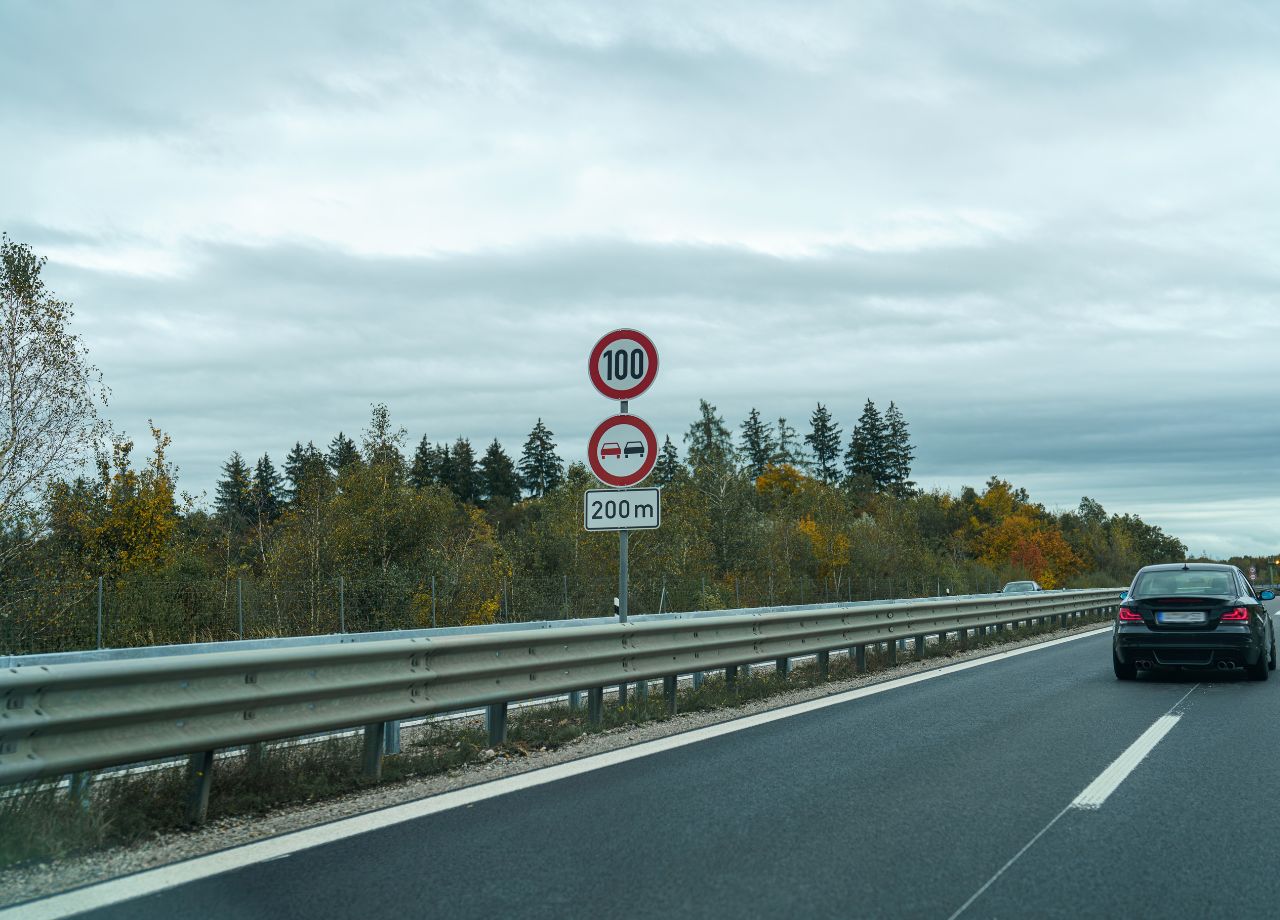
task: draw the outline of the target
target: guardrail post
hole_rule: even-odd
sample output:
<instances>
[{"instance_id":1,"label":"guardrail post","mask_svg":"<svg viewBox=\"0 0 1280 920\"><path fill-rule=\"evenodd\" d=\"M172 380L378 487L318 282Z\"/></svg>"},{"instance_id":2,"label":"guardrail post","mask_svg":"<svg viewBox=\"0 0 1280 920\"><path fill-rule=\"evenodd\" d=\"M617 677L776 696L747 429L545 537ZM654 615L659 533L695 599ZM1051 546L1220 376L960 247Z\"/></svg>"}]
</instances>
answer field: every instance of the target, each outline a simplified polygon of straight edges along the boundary
<instances>
[{"instance_id":1,"label":"guardrail post","mask_svg":"<svg viewBox=\"0 0 1280 920\"><path fill-rule=\"evenodd\" d=\"M384 723L384 754L392 755L401 753L401 723L398 721L392 721Z\"/></svg>"},{"instance_id":2,"label":"guardrail post","mask_svg":"<svg viewBox=\"0 0 1280 920\"><path fill-rule=\"evenodd\" d=\"M594 687L587 690L588 700L588 721L590 725L597 727L602 724L603 712L603 701L604 687Z\"/></svg>"},{"instance_id":3,"label":"guardrail post","mask_svg":"<svg viewBox=\"0 0 1280 920\"><path fill-rule=\"evenodd\" d=\"M362 774L366 779L376 782L381 780L385 727L386 723L379 722L364 726L364 737L362 755Z\"/></svg>"},{"instance_id":4,"label":"guardrail post","mask_svg":"<svg viewBox=\"0 0 1280 920\"><path fill-rule=\"evenodd\" d=\"M695 690L699 689L702 685L705 679L705 673L702 671L695 671L692 676L692 683Z\"/></svg>"},{"instance_id":5,"label":"guardrail post","mask_svg":"<svg viewBox=\"0 0 1280 920\"><path fill-rule=\"evenodd\" d=\"M735 665L730 665L725 668L725 681L727 687L732 687L736 685L739 666Z\"/></svg>"},{"instance_id":6,"label":"guardrail post","mask_svg":"<svg viewBox=\"0 0 1280 920\"><path fill-rule=\"evenodd\" d=\"M866 643L855 646L855 669L856 673L866 673L867 669L866 652Z\"/></svg>"},{"instance_id":7,"label":"guardrail post","mask_svg":"<svg viewBox=\"0 0 1280 920\"><path fill-rule=\"evenodd\" d=\"M678 675L668 675L663 678L664 688L664 694L668 712L671 716L677 714L677 702L678 698L677 689L677 681Z\"/></svg>"},{"instance_id":8,"label":"guardrail post","mask_svg":"<svg viewBox=\"0 0 1280 920\"><path fill-rule=\"evenodd\" d=\"M580 711L582 706L581 699L581 691L570 691L568 695L568 703L570 711L573 712Z\"/></svg>"},{"instance_id":9,"label":"guardrail post","mask_svg":"<svg viewBox=\"0 0 1280 920\"><path fill-rule=\"evenodd\" d=\"M245 761L247 766L254 768L261 766L265 759L266 755L266 746L264 742L253 742L246 745L245 752Z\"/></svg>"},{"instance_id":10,"label":"guardrail post","mask_svg":"<svg viewBox=\"0 0 1280 920\"><path fill-rule=\"evenodd\" d=\"M914 653L916 659L924 659L925 643L925 636L921 634L913 637Z\"/></svg>"},{"instance_id":11,"label":"guardrail post","mask_svg":"<svg viewBox=\"0 0 1280 920\"><path fill-rule=\"evenodd\" d=\"M618 686L617 691L619 707L624 707L627 705L628 697L628 683L623 683Z\"/></svg>"},{"instance_id":12,"label":"guardrail post","mask_svg":"<svg viewBox=\"0 0 1280 920\"><path fill-rule=\"evenodd\" d=\"M488 733L489 746L494 749L506 741L506 734L508 707L507 701L490 704L486 707L486 726Z\"/></svg>"},{"instance_id":13,"label":"guardrail post","mask_svg":"<svg viewBox=\"0 0 1280 920\"><path fill-rule=\"evenodd\" d=\"M186 818L188 824L196 825L204 823L207 816L209 795L211 786L214 757L214 751L208 750L190 755L187 771L188 789Z\"/></svg>"},{"instance_id":14,"label":"guardrail post","mask_svg":"<svg viewBox=\"0 0 1280 920\"><path fill-rule=\"evenodd\" d=\"M789 676L790 670L790 661L788 657L781 657L776 660L776 670L779 675L785 679Z\"/></svg>"},{"instance_id":15,"label":"guardrail post","mask_svg":"<svg viewBox=\"0 0 1280 920\"><path fill-rule=\"evenodd\" d=\"M92 771L84 771L70 774L68 778L69 794L72 801L80 805L83 809L87 809L89 805L89 791L91 786L93 775Z\"/></svg>"},{"instance_id":16,"label":"guardrail post","mask_svg":"<svg viewBox=\"0 0 1280 920\"><path fill-rule=\"evenodd\" d=\"M817 658L820 680L824 682L828 680L829 676L829 660L830 652L825 650L818 652Z\"/></svg>"},{"instance_id":17,"label":"guardrail post","mask_svg":"<svg viewBox=\"0 0 1280 920\"><path fill-rule=\"evenodd\" d=\"M897 663L897 652L898 644L897 640L892 640L887 643L888 647L888 662L890 666L895 666Z\"/></svg>"}]
</instances>

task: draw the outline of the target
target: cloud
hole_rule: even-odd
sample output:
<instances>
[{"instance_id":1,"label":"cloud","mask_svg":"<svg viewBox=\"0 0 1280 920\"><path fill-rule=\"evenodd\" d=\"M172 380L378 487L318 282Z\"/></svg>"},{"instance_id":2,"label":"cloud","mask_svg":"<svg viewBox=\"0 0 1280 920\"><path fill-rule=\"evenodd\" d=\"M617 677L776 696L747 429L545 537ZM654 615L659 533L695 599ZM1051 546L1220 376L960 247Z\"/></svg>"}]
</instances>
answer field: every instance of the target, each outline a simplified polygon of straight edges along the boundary
<instances>
[{"instance_id":1,"label":"cloud","mask_svg":"<svg viewBox=\"0 0 1280 920\"><path fill-rule=\"evenodd\" d=\"M153 417L172 433L187 485L208 490L232 449L251 456L362 427L371 402L384 401L413 437L500 439L514 452L541 416L573 457L608 407L588 386L582 364L595 337L621 324L645 328L662 350L662 374L635 408L676 441L705 397L736 424L753 405L802 429L819 399L849 428L867 398L903 407L918 443L917 479L952 488L999 473L1034 488L1041 502L1069 506L1088 493L1112 510L1160 513L1223 547L1260 548L1277 533L1249 508L1280 444L1265 424L1268 343L1279 338L1276 126L1256 106L1280 90L1274 50L1280 19L1270 4L1100 6L1074 3L788 4L355 3L226 3L211 11L164 4L29 4L7 9L0 37L0 126L6 182L0 226L50 256L49 281L78 306L78 324L114 391L113 416L135 434Z\"/></svg>"}]
</instances>

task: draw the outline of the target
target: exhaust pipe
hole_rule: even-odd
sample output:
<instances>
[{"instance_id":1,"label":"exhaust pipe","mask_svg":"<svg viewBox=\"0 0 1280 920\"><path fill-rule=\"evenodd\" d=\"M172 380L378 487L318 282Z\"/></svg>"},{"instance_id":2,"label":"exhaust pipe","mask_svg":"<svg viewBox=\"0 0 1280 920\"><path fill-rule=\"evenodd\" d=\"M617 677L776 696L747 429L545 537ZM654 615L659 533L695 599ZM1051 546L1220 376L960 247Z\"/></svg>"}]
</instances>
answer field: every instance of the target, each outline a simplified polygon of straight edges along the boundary
<instances>
[{"instance_id":1,"label":"exhaust pipe","mask_svg":"<svg viewBox=\"0 0 1280 920\"><path fill-rule=\"evenodd\" d=\"M1221 660L1217 662L1217 669L1225 671L1231 671L1236 669L1237 667L1234 662L1224 661Z\"/></svg>"},{"instance_id":2,"label":"exhaust pipe","mask_svg":"<svg viewBox=\"0 0 1280 920\"><path fill-rule=\"evenodd\" d=\"M1138 669L1143 670L1149 670L1152 666L1150 661L1146 660L1139 660L1135 662Z\"/></svg>"}]
</instances>

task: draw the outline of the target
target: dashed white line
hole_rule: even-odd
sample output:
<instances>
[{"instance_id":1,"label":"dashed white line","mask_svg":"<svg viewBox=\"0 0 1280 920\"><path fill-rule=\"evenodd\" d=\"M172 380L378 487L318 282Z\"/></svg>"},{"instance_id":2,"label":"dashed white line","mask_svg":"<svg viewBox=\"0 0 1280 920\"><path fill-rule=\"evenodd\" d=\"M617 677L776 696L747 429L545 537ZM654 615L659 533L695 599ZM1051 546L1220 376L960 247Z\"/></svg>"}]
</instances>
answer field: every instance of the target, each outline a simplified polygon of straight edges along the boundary
<instances>
[{"instance_id":1,"label":"dashed white line","mask_svg":"<svg viewBox=\"0 0 1280 920\"><path fill-rule=\"evenodd\" d=\"M1068 812L1073 809L1097 810L1104 802L1181 718L1181 713L1175 712L1198 687L1197 683L1136 740L1074 799L1058 813L950 916L947 920L956 920Z\"/></svg>"}]
</instances>

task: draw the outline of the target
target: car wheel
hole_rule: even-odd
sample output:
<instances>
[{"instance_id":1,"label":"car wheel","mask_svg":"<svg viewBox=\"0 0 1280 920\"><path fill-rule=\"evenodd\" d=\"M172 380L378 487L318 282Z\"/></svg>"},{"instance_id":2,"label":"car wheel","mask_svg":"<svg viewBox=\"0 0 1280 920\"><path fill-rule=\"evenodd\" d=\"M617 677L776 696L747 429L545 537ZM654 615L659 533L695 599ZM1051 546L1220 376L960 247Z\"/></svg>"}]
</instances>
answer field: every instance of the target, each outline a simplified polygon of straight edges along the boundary
<instances>
[{"instance_id":1,"label":"car wheel","mask_svg":"<svg viewBox=\"0 0 1280 920\"><path fill-rule=\"evenodd\" d=\"M1113 650L1113 668L1116 678L1120 680L1135 680L1137 673L1136 664L1131 660L1127 662L1121 662Z\"/></svg>"},{"instance_id":2,"label":"car wheel","mask_svg":"<svg viewBox=\"0 0 1280 920\"><path fill-rule=\"evenodd\" d=\"M1269 678L1270 668L1269 662L1271 655L1259 655L1255 664L1247 667L1247 675L1249 680L1260 681L1265 681Z\"/></svg>"}]
</instances>

